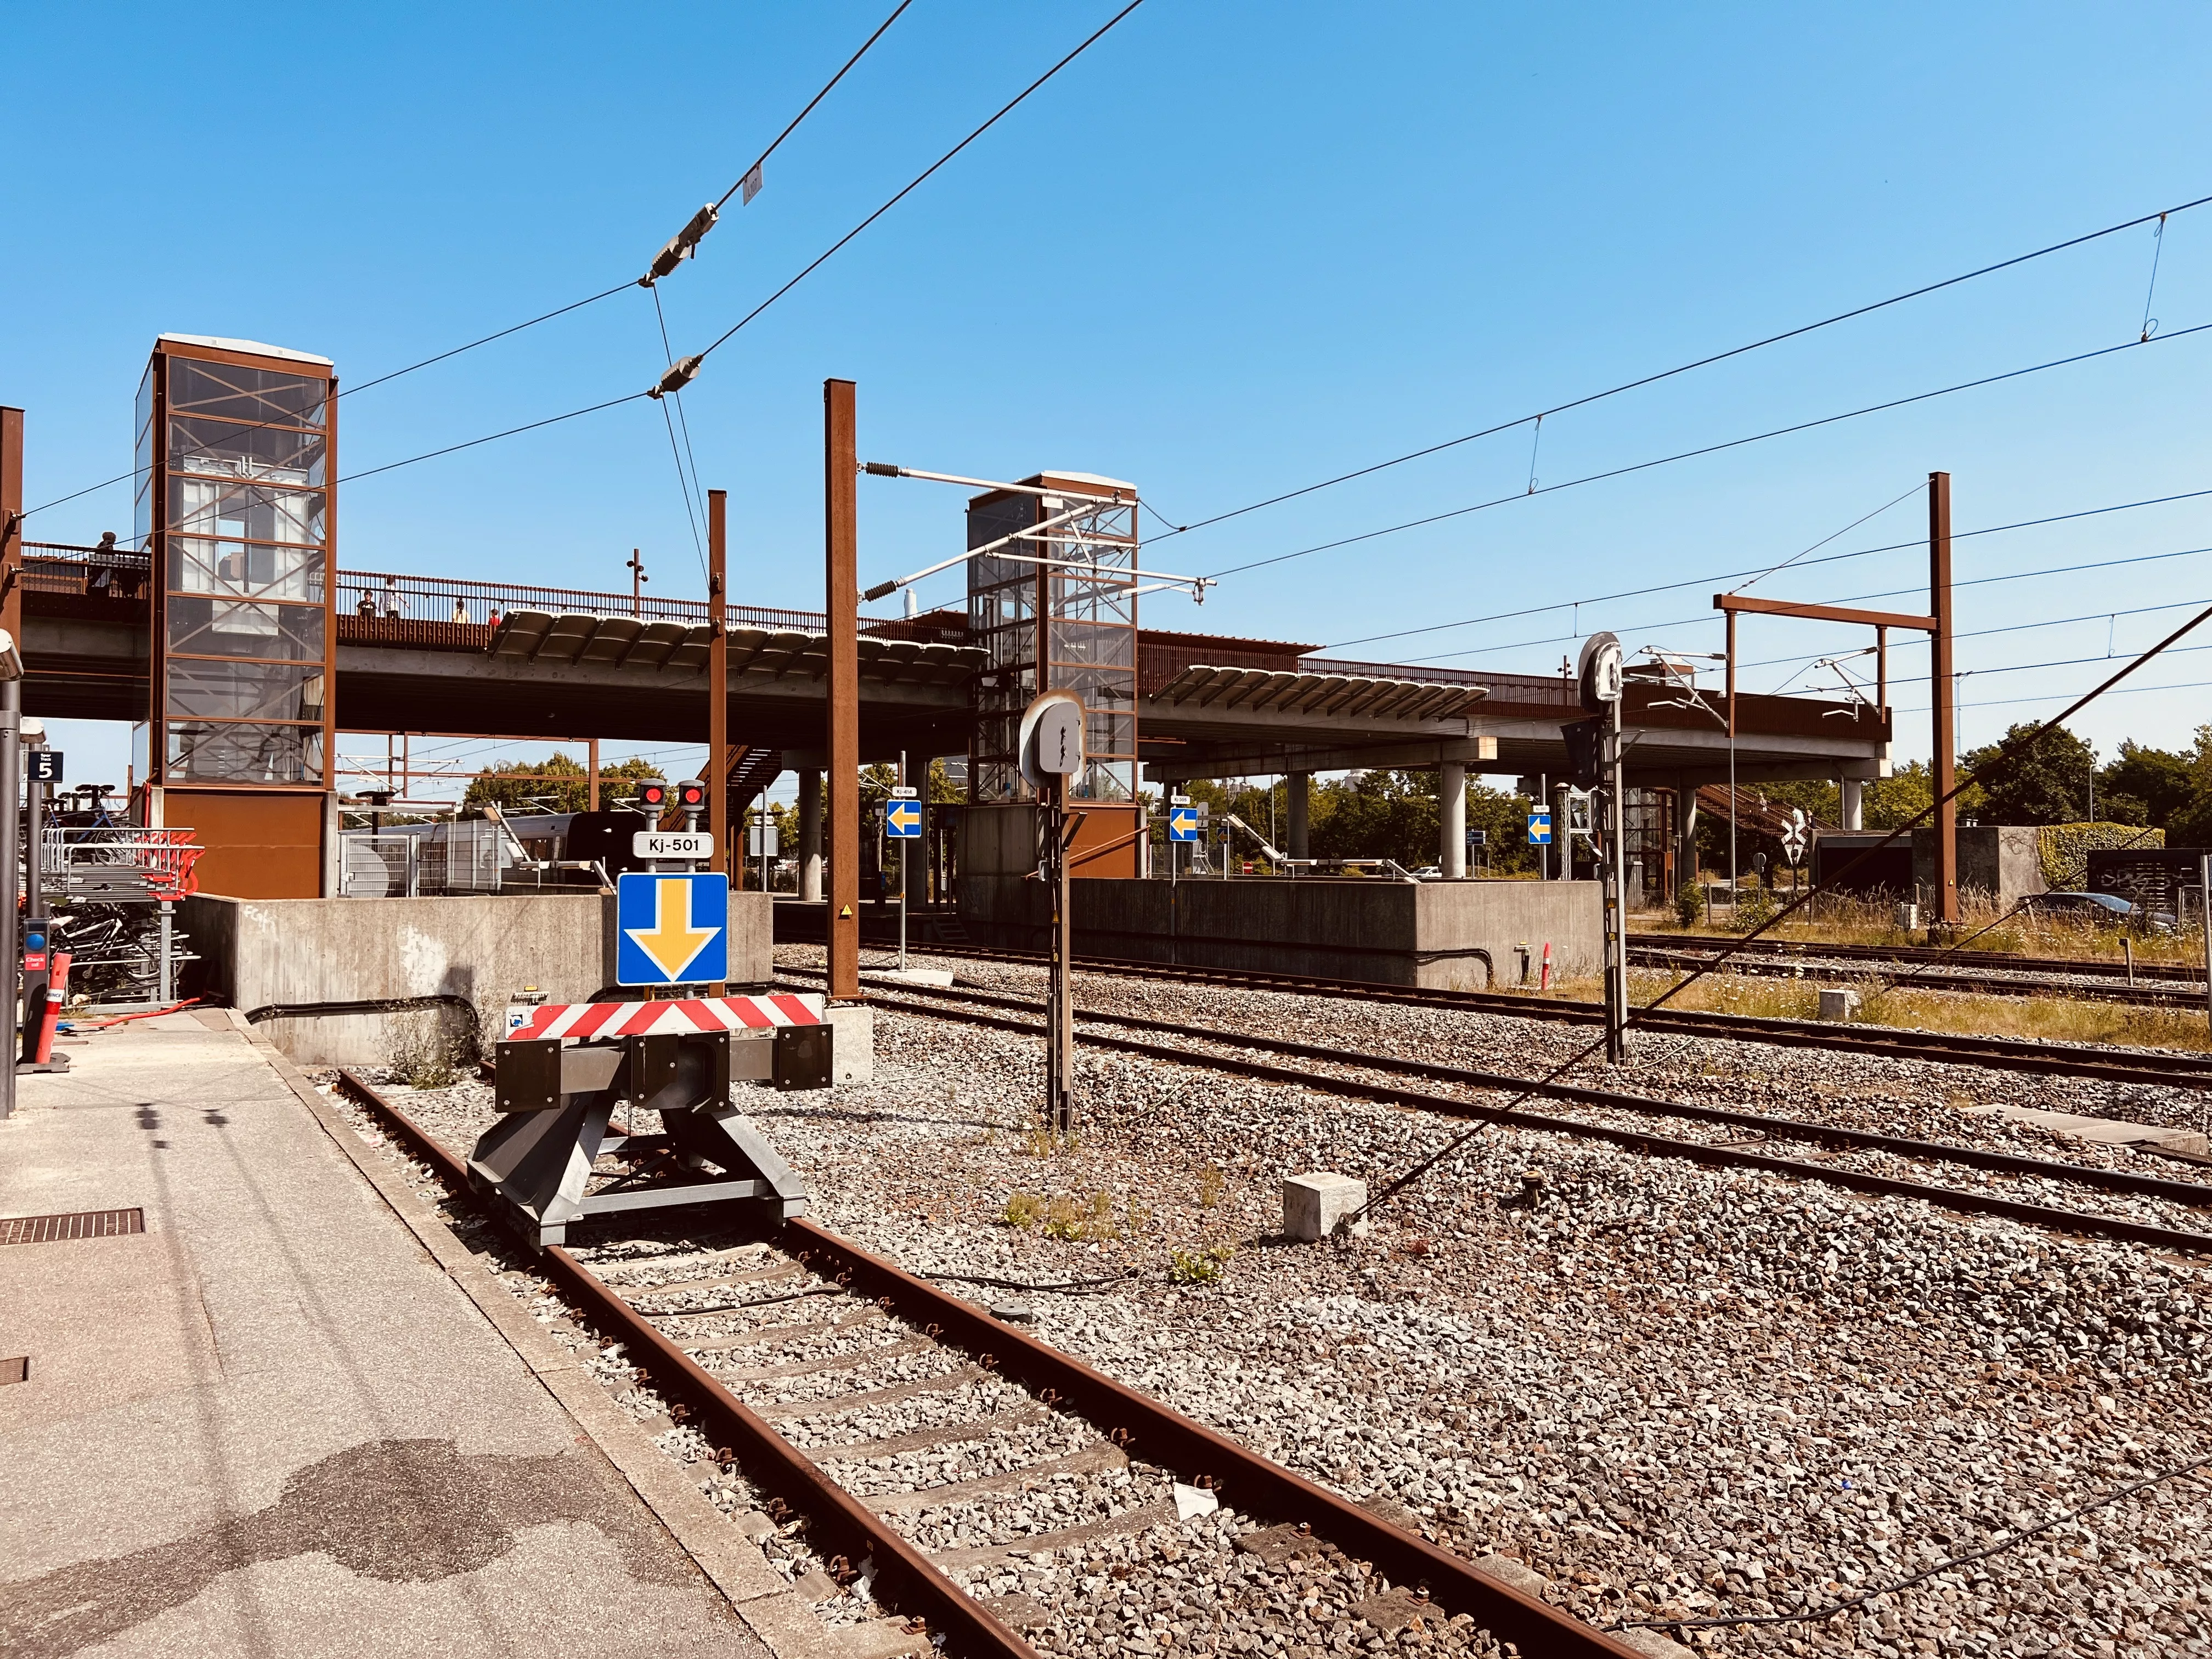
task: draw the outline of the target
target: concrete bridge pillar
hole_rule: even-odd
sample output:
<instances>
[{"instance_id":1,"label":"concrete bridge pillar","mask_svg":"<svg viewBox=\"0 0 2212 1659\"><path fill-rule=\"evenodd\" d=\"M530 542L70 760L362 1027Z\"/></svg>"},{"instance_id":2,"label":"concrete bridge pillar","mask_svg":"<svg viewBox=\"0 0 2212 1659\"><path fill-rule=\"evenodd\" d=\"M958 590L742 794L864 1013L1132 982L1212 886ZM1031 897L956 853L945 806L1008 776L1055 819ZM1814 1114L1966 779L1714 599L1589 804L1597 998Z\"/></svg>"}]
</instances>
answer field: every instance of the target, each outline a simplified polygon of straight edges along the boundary
<instances>
[{"instance_id":1,"label":"concrete bridge pillar","mask_svg":"<svg viewBox=\"0 0 2212 1659\"><path fill-rule=\"evenodd\" d=\"M1288 856L1296 859L1309 858L1309 815L1310 773L1293 772L1286 776L1286 838Z\"/></svg>"},{"instance_id":2,"label":"concrete bridge pillar","mask_svg":"<svg viewBox=\"0 0 2212 1659\"><path fill-rule=\"evenodd\" d=\"M817 767L799 769L798 797L799 886L800 897L806 902L820 902L823 896L823 773Z\"/></svg>"},{"instance_id":3,"label":"concrete bridge pillar","mask_svg":"<svg viewBox=\"0 0 2212 1659\"><path fill-rule=\"evenodd\" d=\"M1439 864L1445 879L1461 879L1466 875L1466 788L1467 769L1463 763L1446 762L1439 764Z\"/></svg>"},{"instance_id":4,"label":"concrete bridge pillar","mask_svg":"<svg viewBox=\"0 0 2212 1659\"><path fill-rule=\"evenodd\" d=\"M1863 830L1863 781L1856 778L1843 778L1839 781L1841 830L1854 831Z\"/></svg>"}]
</instances>

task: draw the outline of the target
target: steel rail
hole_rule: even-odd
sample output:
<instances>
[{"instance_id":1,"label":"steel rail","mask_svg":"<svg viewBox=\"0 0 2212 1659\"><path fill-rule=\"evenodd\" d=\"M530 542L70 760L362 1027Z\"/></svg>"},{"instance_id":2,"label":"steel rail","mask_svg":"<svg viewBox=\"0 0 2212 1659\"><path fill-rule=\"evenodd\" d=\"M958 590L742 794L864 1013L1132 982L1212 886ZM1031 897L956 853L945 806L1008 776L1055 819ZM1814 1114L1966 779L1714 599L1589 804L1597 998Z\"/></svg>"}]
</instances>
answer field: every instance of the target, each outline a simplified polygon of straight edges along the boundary
<instances>
[{"instance_id":1,"label":"steel rail","mask_svg":"<svg viewBox=\"0 0 2212 1659\"><path fill-rule=\"evenodd\" d=\"M1024 1333L806 1218L788 1218L778 1229L803 1263L817 1253L830 1256L841 1279L886 1302L902 1319L1036 1393L1048 1407L1064 1406L1108 1433L1114 1442L1247 1511L1308 1520L1316 1535L1376 1566L1395 1582L1426 1588L1431 1601L1449 1613L1464 1613L1493 1635L1531 1654L1638 1659L1638 1650L1255 1453L1224 1436ZM553 1277L602 1328L647 1358L642 1367L660 1392L680 1398L728 1438L747 1476L829 1527L858 1559L872 1557L878 1581L935 1616L957 1650L1042 1658L930 1565L926 1557L851 1498L561 1246L543 1250ZM341 1087L394 1128L409 1149L463 1192L471 1191L465 1164L351 1070L340 1071Z\"/></svg>"},{"instance_id":2,"label":"steel rail","mask_svg":"<svg viewBox=\"0 0 2212 1659\"><path fill-rule=\"evenodd\" d=\"M1716 951L1733 946L1750 955L1816 957L1879 961L1901 965L1924 963L2104 977L2125 977L2130 971L2124 963L2103 958L2027 957L1995 951L1953 951L1944 947L1826 943L1784 938L1745 941L1728 936L1632 933L1628 936L1632 945ZM2201 986L2203 975L2196 966L2139 962L2132 969L2136 978L2174 981Z\"/></svg>"},{"instance_id":3,"label":"steel rail","mask_svg":"<svg viewBox=\"0 0 2212 1659\"><path fill-rule=\"evenodd\" d=\"M1754 1130L1776 1137L1883 1152L1921 1161L1940 1161L2027 1177L2064 1181L2124 1195L2149 1198L2199 1208L2212 1208L2212 1186L1949 1143L1924 1140L1849 1127L1705 1105L1297 1041L1127 1014L1077 1009L1076 1019L1358 1068L1400 1073L1468 1087L1530 1094L1601 1108ZM995 993L905 984L897 995L976 1003L1026 1012L1042 1009L1036 1001Z\"/></svg>"},{"instance_id":4,"label":"steel rail","mask_svg":"<svg viewBox=\"0 0 2212 1659\"><path fill-rule=\"evenodd\" d=\"M1173 1063L1200 1066L1243 1077L1425 1109L1458 1118L1488 1118L1511 1126L1603 1141L1639 1152L1722 1168L1745 1169L1842 1187L1873 1194L1917 1199L1951 1211L2000 1217L2066 1232L2212 1256L2212 1236L2070 1211L1960 1189L1795 1160L1557 1116L1489 1108L1458 1097L1095 1032L1085 1038L1090 1044ZM927 1016L1038 1036L1040 1025L1000 1015L872 994L872 1001ZM1339 1054L1339 1063L1364 1063Z\"/></svg>"},{"instance_id":5,"label":"steel rail","mask_svg":"<svg viewBox=\"0 0 2212 1659\"><path fill-rule=\"evenodd\" d=\"M2053 997L2131 1006L2201 1009L2205 995L2200 988L2173 984L2130 985L2112 983L2068 984L2038 977L2010 979L1990 976L1989 970L1958 969L1892 959L1890 965L1905 972L1881 991L1910 989L2008 998ZM1795 957L1754 953L1730 962L1728 972L1770 978L1840 977L1853 970L1832 966L1808 969ZM1639 943L1632 939L1628 945L1631 965L1662 969L1700 966L1712 961L1712 953L1691 946Z\"/></svg>"},{"instance_id":6,"label":"steel rail","mask_svg":"<svg viewBox=\"0 0 2212 1659\"><path fill-rule=\"evenodd\" d=\"M1239 1510L1307 1520L1316 1534L1355 1558L1372 1562L1395 1582L1426 1588L1431 1601L1451 1613L1464 1613L1493 1635L1531 1654L1603 1655L1628 1659L1636 1650L1535 1598L1481 1572L1467 1561L1391 1524L1158 1401L1130 1388L808 1221L785 1221L784 1231L807 1238L908 1320L939 1327L939 1334L1040 1395L1048 1405L1064 1405L1191 1485L1203 1481Z\"/></svg>"},{"instance_id":7,"label":"steel rail","mask_svg":"<svg viewBox=\"0 0 2212 1659\"><path fill-rule=\"evenodd\" d=\"M2146 1085L2212 1090L2212 1056L2179 1052L2136 1055L2095 1047L1673 1009L1631 1007L1632 1024L1644 1031L1871 1054ZM1073 962L1078 970L1301 994L1338 996L1365 1000L1583 1024L1601 1024L1604 1010L1596 1003L1493 992L1460 991L1079 956ZM1045 962L1042 954L933 944L923 953L1024 965Z\"/></svg>"},{"instance_id":8,"label":"steel rail","mask_svg":"<svg viewBox=\"0 0 2212 1659\"><path fill-rule=\"evenodd\" d=\"M746 1477L799 1510L853 1561L868 1559L894 1604L926 1618L947 1636L957 1652L1012 1659L1042 1659L1036 1650L958 1588L884 1521L855 1501L800 1452L678 1347L565 1249L556 1244L541 1251L548 1274L606 1335L622 1343L662 1395L691 1407L714 1442L736 1449ZM411 1155L431 1165L458 1193L474 1194L466 1164L349 1069L339 1071L339 1086L394 1130Z\"/></svg>"}]
</instances>

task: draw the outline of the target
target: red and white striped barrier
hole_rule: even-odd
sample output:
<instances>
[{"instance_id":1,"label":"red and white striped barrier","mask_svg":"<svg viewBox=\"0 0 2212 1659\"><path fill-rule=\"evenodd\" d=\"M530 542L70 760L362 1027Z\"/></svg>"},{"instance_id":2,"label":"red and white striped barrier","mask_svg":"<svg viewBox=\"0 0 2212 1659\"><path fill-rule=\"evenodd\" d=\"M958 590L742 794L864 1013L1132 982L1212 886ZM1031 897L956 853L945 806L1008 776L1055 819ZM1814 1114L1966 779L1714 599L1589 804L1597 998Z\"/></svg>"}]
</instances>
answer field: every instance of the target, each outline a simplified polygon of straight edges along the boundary
<instances>
[{"instance_id":1,"label":"red and white striped barrier","mask_svg":"<svg viewBox=\"0 0 2212 1659\"><path fill-rule=\"evenodd\" d=\"M822 1024L823 997L817 994L777 994L704 999L550 1005L531 1009L528 1021L507 1033L509 1040L557 1038L603 1038L700 1031L765 1030L780 1026Z\"/></svg>"}]
</instances>

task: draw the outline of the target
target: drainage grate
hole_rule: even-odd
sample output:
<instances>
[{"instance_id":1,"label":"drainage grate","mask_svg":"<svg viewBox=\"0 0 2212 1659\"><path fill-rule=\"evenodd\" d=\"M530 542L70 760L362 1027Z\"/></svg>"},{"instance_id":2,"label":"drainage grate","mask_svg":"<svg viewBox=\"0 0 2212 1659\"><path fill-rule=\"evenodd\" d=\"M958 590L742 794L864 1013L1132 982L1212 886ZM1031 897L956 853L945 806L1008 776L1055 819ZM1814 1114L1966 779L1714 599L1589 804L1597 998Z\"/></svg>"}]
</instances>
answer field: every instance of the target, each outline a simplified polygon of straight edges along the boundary
<instances>
[{"instance_id":1,"label":"drainage grate","mask_svg":"<svg viewBox=\"0 0 2212 1659\"><path fill-rule=\"evenodd\" d=\"M145 1230L142 1208L131 1208L21 1218L0 1218L0 1245L42 1243L143 1233Z\"/></svg>"},{"instance_id":2,"label":"drainage grate","mask_svg":"<svg viewBox=\"0 0 2212 1659\"><path fill-rule=\"evenodd\" d=\"M0 1385L27 1382L31 1362L27 1355L0 1359Z\"/></svg>"}]
</instances>

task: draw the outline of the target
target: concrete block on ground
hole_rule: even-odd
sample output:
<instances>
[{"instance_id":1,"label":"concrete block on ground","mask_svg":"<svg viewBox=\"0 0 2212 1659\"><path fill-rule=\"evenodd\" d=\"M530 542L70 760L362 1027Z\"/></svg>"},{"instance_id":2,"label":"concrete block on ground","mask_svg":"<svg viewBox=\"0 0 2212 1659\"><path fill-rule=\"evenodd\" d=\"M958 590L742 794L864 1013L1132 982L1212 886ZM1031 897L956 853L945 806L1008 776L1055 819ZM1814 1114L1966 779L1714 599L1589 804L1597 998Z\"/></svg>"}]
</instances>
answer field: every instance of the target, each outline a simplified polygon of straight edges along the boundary
<instances>
[{"instance_id":1,"label":"concrete block on ground","mask_svg":"<svg viewBox=\"0 0 2212 1659\"><path fill-rule=\"evenodd\" d=\"M2033 1125L2094 1144L2159 1148L2187 1158L2204 1158L2212 1144L2204 1133L2179 1127L2145 1124L2124 1120L2065 1113L2009 1103L1966 1108L1969 1114L1997 1115L2010 1121Z\"/></svg>"},{"instance_id":2,"label":"concrete block on ground","mask_svg":"<svg viewBox=\"0 0 2212 1659\"><path fill-rule=\"evenodd\" d=\"M833 1027L832 1083L838 1087L864 1085L872 1082L872 1009L864 1004L831 1004L824 1009L824 1021Z\"/></svg>"},{"instance_id":3,"label":"concrete block on ground","mask_svg":"<svg viewBox=\"0 0 2212 1659\"><path fill-rule=\"evenodd\" d=\"M907 984L949 988L955 983L955 975L951 970L909 968L905 969L863 970L860 976L863 980L879 981L895 984Z\"/></svg>"},{"instance_id":4,"label":"concrete block on ground","mask_svg":"<svg viewBox=\"0 0 2212 1659\"><path fill-rule=\"evenodd\" d=\"M1857 990L1847 988L1821 988L1819 992L1819 1018L1824 1021L1845 1021L1856 1018L1860 1009L1860 994Z\"/></svg>"},{"instance_id":5,"label":"concrete block on ground","mask_svg":"<svg viewBox=\"0 0 2212 1659\"><path fill-rule=\"evenodd\" d=\"M1331 1237L1341 1221L1361 1215L1367 1205L1367 1189L1365 1182L1337 1173L1322 1171L1295 1176L1285 1180L1282 1188L1285 1235L1292 1239L1311 1242ZM1363 1219L1353 1224L1356 1229L1364 1230L1366 1224Z\"/></svg>"}]
</instances>

